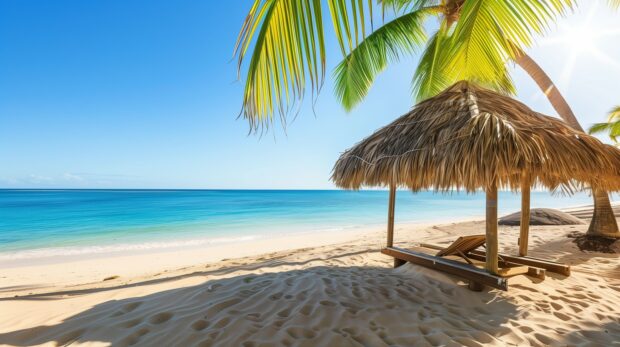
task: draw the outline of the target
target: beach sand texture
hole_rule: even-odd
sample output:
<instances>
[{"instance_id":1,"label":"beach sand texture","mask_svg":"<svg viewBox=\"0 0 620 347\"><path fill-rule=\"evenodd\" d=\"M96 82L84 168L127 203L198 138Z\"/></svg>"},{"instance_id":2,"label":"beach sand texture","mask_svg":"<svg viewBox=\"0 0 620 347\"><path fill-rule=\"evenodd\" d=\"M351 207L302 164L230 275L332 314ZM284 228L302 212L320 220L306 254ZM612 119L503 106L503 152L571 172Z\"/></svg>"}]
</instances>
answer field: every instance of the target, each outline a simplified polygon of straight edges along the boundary
<instances>
[{"instance_id":1,"label":"beach sand texture","mask_svg":"<svg viewBox=\"0 0 620 347\"><path fill-rule=\"evenodd\" d=\"M508 292L487 289L480 293L469 291L465 283L454 277L410 264L393 270L392 259L377 252L384 242L384 230L377 230L339 244L286 251L192 266L181 269L127 279L123 277L95 283L39 289L11 285L3 280L0 305L0 344L14 346L38 345L149 346L426 346L534 345L611 346L620 344L620 266L618 254L581 253L566 235L575 231L585 232L587 225L535 226L531 228L531 256L553 259L572 265L572 275L568 277L548 273L544 281L521 276L510 279ZM396 244L402 246L423 242L447 244L459 236L483 232L484 222L464 222L435 226L402 226L396 229ZM500 226L501 251L516 254L518 227ZM89 270L73 266L71 276Z\"/></svg>"}]
</instances>

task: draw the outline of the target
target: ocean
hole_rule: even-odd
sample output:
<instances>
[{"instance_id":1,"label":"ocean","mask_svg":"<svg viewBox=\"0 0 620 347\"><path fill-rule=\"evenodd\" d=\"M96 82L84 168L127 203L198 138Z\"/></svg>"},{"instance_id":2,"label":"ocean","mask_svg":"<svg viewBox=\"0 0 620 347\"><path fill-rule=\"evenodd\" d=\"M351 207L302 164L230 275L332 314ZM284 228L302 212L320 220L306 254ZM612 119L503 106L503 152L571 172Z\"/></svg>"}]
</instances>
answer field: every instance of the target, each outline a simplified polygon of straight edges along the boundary
<instances>
[{"instance_id":1,"label":"ocean","mask_svg":"<svg viewBox=\"0 0 620 347\"><path fill-rule=\"evenodd\" d=\"M177 247L187 245L204 246L266 238L286 234L320 231L336 233L345 230L384 225L386 221L388 192L384 191L296 190L0 190L0 261L18 259ZM484 193L472 194L398 191L396 207L396 222L438 222L484 216ZM532 206L558 208L591 204L591 199L585 192L569 197L553 196L545 192L532 192ZM520 210L520 195L501 191L499 199L500 215Z\"/></svg>"}]
</instances>

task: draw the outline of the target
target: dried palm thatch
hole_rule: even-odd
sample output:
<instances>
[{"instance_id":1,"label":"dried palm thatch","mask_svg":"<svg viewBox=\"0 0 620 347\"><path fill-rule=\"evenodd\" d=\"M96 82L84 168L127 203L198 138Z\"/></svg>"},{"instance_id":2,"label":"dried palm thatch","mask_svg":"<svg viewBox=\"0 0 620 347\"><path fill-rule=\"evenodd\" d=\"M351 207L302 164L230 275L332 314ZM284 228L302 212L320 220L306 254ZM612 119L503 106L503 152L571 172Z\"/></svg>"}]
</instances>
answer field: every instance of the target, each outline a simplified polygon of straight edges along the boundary
<instances>
[{"instance_id":1,"label":"dried palm thatch","mask_svg":"<svg viewBox=\"0 0 620 347\"><path fill-rule=\"evenodd\" d=\"M596 138L574 130L560 120L533 111L523 104L507 96L482 88L471 83L462 81L455 84L436 96L421 102L409 112L362 141L344 153L335 164L332 179L341 188L358 189L362 186L386 186L392 184L409 188L415 191L433 188L437 190L464 189L470 192L479 188L498 187L516 190L520 188L522 173L529 173L532 184L539 184L552 189L574 190L581 182L610 190L620 189L620 150L602 143Z\"/></svg>"}]
</instances>

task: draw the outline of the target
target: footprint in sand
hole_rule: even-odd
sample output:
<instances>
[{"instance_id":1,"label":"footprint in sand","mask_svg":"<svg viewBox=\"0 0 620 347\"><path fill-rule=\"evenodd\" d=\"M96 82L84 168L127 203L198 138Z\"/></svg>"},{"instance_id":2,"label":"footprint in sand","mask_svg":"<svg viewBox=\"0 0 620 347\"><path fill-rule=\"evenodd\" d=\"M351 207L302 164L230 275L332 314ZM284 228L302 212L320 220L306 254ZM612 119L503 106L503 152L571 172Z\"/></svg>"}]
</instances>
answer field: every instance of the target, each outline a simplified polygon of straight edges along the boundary
<instances>
[{"instance_id":1,"label":"footprint in sand","mask_svg":"<svg viewBox=\"0 0 620 347\"><path fill-rule=\"evenodd\" d=\"M551 302L550 305L556 310L562 310L563 308L563 306L557 303L553 302Z\"/></svg>"},{"instance_id":2,"label":"footprint in sand","mask_svg":"<svg viewBox=\"0 0 620 347\"><path fill-rule=\"evenodd\" d=\"M309 304L307 304L303 306L299 311L302 315L307 316L311 315L311 314L313 310L313 306Z\"/></svg>"},{"instance_id":3,"label":"footprint in sand","mask_svg":"<svg viewBox=\"0 0 620 347\"><path fill-rule=\"evenodd\" d=\"M138 302L129 303L123 306L122 310L126 313L132 312L134 310L139 307L143 303L140 301Z\"/></svg>"},{"instance_id":4,"label":"footprint in sand","mask_svg":"<svg viewBox=\"0 0 620 347\"><path fill-rule=\"evenodd\" d=\"M205 320L201 319L202 320L195 321L191 326L195 331L199 331L203 330L209 326L209 322Z\"/></svg>"},{"instance_id":5,"label":"footprint in sand","mask_svg":"<svg viewBox=\"0 0 620 347\"><path fill-rule=\"evenodd\" d=\"M125 314L133 311L143 303L141 302L132 302L134 303L129 303L123 306L122 307L122 308L110 316L112 317L117 317L121 316Z\"/></svg>"},{"instance_id":6,"label":"footprint in sand","mask_svg":"<svg viewBox=\"0 0 620 347\"><path fill-rule=\"evenodd\" d=\"M314 338L317 334L313 331L302 327L290 327L286 329L286 333L295 339L304 338L309 339Z\"/></svg>"},{"instance_id":7,"label":"footprint in sand","mask_svg":"<svg viewBox=\"0 0 620 347\"><path fill-rule=\"evenodd\" d=\"M541 334L535 333L534 336L537 340L545 345L552 345L550 344L554 342L554 340L546 336Z\"/></svg>"},{"instance_id":8,"label":"footprint in sand","mask_svg":"<svg viewBox=\"0 0 620 347\"><path fill-rule=\"evenodd\" d=\"M121 345L128 346L137 344L140 340L140 338L149 333L151 331L147 328L145 327L136 331L125 338L121 343Z\"/></svg>"},{"instance_id":9,"label":"footprint in sand","mask_svg":"<svg viewBox=\"0 0 620 347\"><path fill-rule=\"evenodd\" d=\"M173 314L169 312L162 312L152 316L149 320L149 322L153 324L161 324L166 322L172 318L173 316Z\"/></svg>"},{"instance_id":10,"label":"footprint in sand","mask_svg":"<svg viewBox=\"0 0 620 347\"><path fill-rule=\"evenodd\" d=\"M278 316L284 318L289 317L290 313L291 313L291 309L289 308L285 308L287 309L282 310L277 313Z\"/></svg>"},{"instance_id":11,"label":"footprint in sand","mask_svg":"<svg viewBox=\"0 0 620 347\"><path fill-rule=\"evenodd\" d=\"M564 314L565 313L557 312L553 312L553 315L559 318L564 321L570 320L570 318L569 316Z\"/></svg>"}]
</instances>

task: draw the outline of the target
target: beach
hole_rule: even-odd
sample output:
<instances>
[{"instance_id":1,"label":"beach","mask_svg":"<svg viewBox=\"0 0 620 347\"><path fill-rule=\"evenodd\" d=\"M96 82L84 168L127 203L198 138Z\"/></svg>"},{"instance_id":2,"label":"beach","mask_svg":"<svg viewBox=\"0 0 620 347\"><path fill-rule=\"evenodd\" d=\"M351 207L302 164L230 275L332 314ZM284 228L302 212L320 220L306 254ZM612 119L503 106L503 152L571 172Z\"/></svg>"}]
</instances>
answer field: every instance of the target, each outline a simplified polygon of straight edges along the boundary
<instances>
[{"instance_id":1,"label":"beach","mask_svg":"<svg viewBox=\"0 0 620 347\"><path fill-rule=\"evenodd\" d=\"M570 264L572 273L569 277L548 273L544 281L524 276L511 277L509 291L489 289L479 292L468 291L466 283L453 276L410 264L393 269L393 259L378 252L385 242L385 229L375 226L345 233L331 232L299 234L257 242L220 245L216 253L200 247L148 252L132 255L95 256L54 263L30 263L3 269L0 305L0 344L9 346L60 345L127 346L131 345L266 346L345 346L536 345L612 346L620 337L620 316L617 311L620 300L620 271L617 254L581 252L567 234L586 231L587 224L563 226L531 226L529 255ZM396 225L396 244L404 248L423 242L447 245L459 236L484 233L484 222L480 220L454 221ZM500 249L503 253L515 254L519 227L499 226Z\"/></svg>"}]
</instances>

